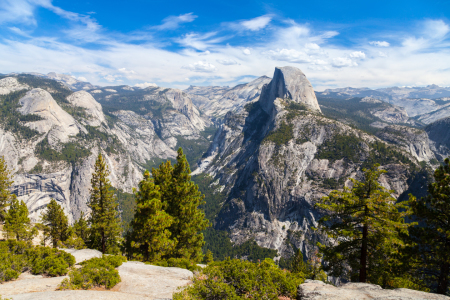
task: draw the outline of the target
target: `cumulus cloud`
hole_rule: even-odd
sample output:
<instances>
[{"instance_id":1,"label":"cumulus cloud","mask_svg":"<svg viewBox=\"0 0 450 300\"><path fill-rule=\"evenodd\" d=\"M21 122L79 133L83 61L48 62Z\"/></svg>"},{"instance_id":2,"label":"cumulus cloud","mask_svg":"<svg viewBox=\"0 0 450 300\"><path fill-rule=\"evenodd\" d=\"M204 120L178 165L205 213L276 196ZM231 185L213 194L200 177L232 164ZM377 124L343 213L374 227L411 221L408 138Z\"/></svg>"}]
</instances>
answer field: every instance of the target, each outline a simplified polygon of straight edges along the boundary
<instances>
[{"instance_id":1,"label":"cumulus cloud","mask_svg":"<svg viewBox=\"0 0 450 300\"><path fill-rule=\"evenodd\" d=\"M166 17L163 21L161 25L156 26L152 27L152 28L160 30L172 30L177 28L181 25L180 24L192 22L198 17L192 13L186 13L188 14L184 14L177 16L172 16Z\"/></svg>"},{"instance_id":2,"label":"cumulus cloud","mask_svg":"<svg viewBox=\"0 0 450 300\"><path fill-rule=\"evenodd\" d=\"M86 82L88 80L84 77L81 76L77 78L77 80Z\"/></svg>"},{"instance_id":3,"label":"cumulus cloud","mask_svg":"<svg viewBox=\"0 0 450 300\"><path fill-rule=\"evenodd\" d=\"M369 43L369 44L379 47L389 47L390 45L391 44L385 41L372 41L370 42Z\"/></svg>"},{"instance_id":4,"label":"cumulus cloud","mask_svg":"<svg viewBox=\"0 0 450 300\"><path fill-rule=\"evenodd\" d=\"M348 67L358 66L358 64L349 58L345 57L337 57L332 60L332 65L337 68Z\"/></svg>"},{"instance_id":5,"label":"cumulus cloud","mask_svg":"<svg viewBox=\"0 0 450 300\"><path fill-rule=\"evenodd\" d=\"M202 61L195 62L197 63L187 65L182 67L183 69L187 69L191 71L198 72L208 72L206 73L214 72L216 71L216 67L213 65L209 63Z\"/></svg>"},{"instance_id":6,"label":"cumulus cloud","mask_svg":"<svg viewBox=\"0 0 450 300\"><path fill-rule=\"evenodd\" d=\"M365 53L361 51L355 51L351 53L350 52L350 57L355 58L357 58L362 59L366 57Z\"/></svg>"},{"instance_id":7,"label":"cumulus cloud","mask_svg":"<svg viewBox=\"0 0 450 300\"><path fill-rule=\"evenodd\" d=\"M143 89L150 87L157 87L159 86L154 83L144 82L143 83L139 83L134 85L134 87L140 88Z\"/></svg>"},{"instance_id":8,"label":"cumulus cloud","mask_svg":"<svg viewBox=\"0 0 450 300\"><path fill-rule=\"evenodd\" d=\"M240 27L251 31L256 31L260 30L264 28L269 24L272 19L273 18L269 15L266 15L248 20L242 21L239 23Z\"/></svg>"},{"instance_id":9,"label":"cumulus cloud","mask_svg":"<svg viewBox=\"0 0 450 300\"><path fill-rule=\"evenodd\" d=\"M311 61L310 57L306 53L292 49L279 49L275 50L270 50L262 53L275 60L277 60L291 62L297 63L301 63L310 62Z\"/></svg>"},{"instance_id":10,"label":"cumulus cloud","mask_svg":"<svg viewBox=\"0 0 450 300\"><path fill-rule=\"evenodd\" d=\"M236 65L238 64L235 60L231 59L217 59L216 61L221 64L224 65Z\"/></svg>"},{"instance_id":11,"label":"cumulus cloud","mask_svg":"<svg viewBox=\"0 0 450 300\"><path fill-rule=\"evenodd\" d=\"M242 52L246 55L251 55L251 53L250 49L246 48L247 49L243 49Z\"/></svg>"}]
</instances>

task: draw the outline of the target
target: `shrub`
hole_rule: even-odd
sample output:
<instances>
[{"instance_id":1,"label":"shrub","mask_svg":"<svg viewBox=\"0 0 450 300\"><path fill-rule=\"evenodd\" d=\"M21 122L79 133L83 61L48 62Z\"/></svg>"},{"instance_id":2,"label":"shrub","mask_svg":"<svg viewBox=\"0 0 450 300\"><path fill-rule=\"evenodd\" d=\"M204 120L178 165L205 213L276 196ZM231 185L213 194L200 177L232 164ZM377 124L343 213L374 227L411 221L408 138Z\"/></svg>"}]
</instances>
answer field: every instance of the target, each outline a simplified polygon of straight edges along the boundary
<instances>
[{"instance_id":1,"label":"shrub","mask_svg":"<svg viewBox=\"0 0 450 300\"><path fill-rule=\"evenodd\" d=\"M34 274L43 274L54 277L63 275L67 274L69 267L75 264L75 260L74 256L61 250L55 249L54 248L38 246L27 250L26 253L31 271Z\"/></svg>"},{"instance_id":2,"label":"shrub","mask_svg":"<svg viewBox=\"0 0 450 300\"><path fill-rule=\"evenodd\" d=\"M196 271L201 270L201 267L197 266L197 264L196 263L185 258L170 258L170 259L153 262L149 263L151 264L164 267L176 267L186 269L192 271Z\"/></svg>"},{"instance_id":3,"label":"shrub","mask_svg":"<svg viewBox=\"0 0 450 300\"><path fill-rule=\"evenodd\" d=\"M174 295L173 300L202 299L246 299L250 298L255 299L271 299L278 300L281 296L292 298L296 298L297 288L304 280L300 275L291 273L285 270L281 270L271 259L267 259L260 263L253 263L248 261L228 258L224 261L212 263L202 270L202 272L193 279L193 284L184 290Z\"/></svg>"},{"instance_id":4,"label":"shrub","mask_svg":"<svg viewBox=\"0 0 450 300\"><path fill-rule=\"evenodd\" d=\"M69 279L63 280L59 287L60 290L67 289L89 289L95 287L104 287L107 289L111 288L121 281L118 271L115 268L120 266L127 259L122 256L104 256L101 258L93 258L81 263L82 267L79 269L73 269L69 274Z\"/></svg>"},{"instance_id":5,"label":"shrub","mask_svg":"<svg viewBox=\"0 0 450 300\"><path fill-rule=\"evenodd\" d=\"M22 241L10 240L0 242L0 282L8 281L13 279L17 279L27 266L27 261L24 254L26 248L32 247L30 243Z\"/></svg>"}]
</instances>

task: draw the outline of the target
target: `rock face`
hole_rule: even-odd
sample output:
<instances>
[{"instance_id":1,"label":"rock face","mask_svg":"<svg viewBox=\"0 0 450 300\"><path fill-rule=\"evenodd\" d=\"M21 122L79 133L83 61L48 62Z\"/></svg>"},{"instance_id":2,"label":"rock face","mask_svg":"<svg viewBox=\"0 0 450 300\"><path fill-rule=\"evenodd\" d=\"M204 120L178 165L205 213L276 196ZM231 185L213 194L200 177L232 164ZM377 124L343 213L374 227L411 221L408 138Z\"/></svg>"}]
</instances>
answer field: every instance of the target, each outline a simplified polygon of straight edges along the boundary
<instances>
[{"instance_id":1,"label":"rock face","mask_svg":"<svg viewBox=\"0 0 450 300\"><path fill-rule=\"evenodd\" d=\"M279 68L275 68L274 76L270 84L264 86L262 90L259 102L263 110L268 114L272 114L274 99L279 98L283 99L288 98L297 103L306 105L310 110L320 112L320 108L311 84L304 74L299 69L292 67L283 67Z\"/></svg>"},{"instance_id":2,"label":"rock face","mask_svg":"<svg viewBox=\"0 0 450 300\"><path fill-rule=\"evenodd\" d=\"M450 156L450 117L448 117L437 121L425 127L425 130L429 136L431 149L433 150L438 160L442 161L444 159Z\"/></svg>"},{"instance_id":3,"label":"rock face","mask_svg":"<svg viewBox=\"0 0 450 300\"><path fill-rule=\"evenodd\" d=\"M19 103L22 107L17 110L24 115L36 115L42 118L43 120L25 123L26 125L32 129L36 130L40 133L49 133L49 142L53 145L60 143L64 143L68 142L70 136L74 136L80 132L76 122L74 118L60 107L52 97L49 92L39 88L35 88L28 92L24 97L20 99Z\"/></svg>"},{"instance_id":4,"label":"rock face","mask_svg":"<svg viewBox=\"0 0 450 300\"><path fill-rule=\"evenodd\" d=\"M402 288L390 290L382 289L380 286L366 283L348 283L338 287L332 286L321 281L307 280L298 287L298 295L297 299L302 300L350 300L355 299L404 300L417 300L421 299L446 300L450 298L446 296Z\"/></svg>"},{"instance_id":5,"label":"rock face","mask_svg":"<svg viewBox=\"0 0 450 300\"><path fill-rule=\"evenodd\" d=\"M390 125L385 127L377 133L377 136L383 140L389 142L389 143L398 145L413 156L419 161L424 161L428 162L436 158L433 152L430 147L430 141L427 132L419 129L404 126L396 125Z\"/></svg>"},{"instance_id":6,"label":"rock face","mask_svg":"<svg viewBox=\"0 0 450 300\"><path fill-rule=\"evenodd\" d=\"M261 246L277 250L281 256L290 256L294 251L294 247L302 250L304 257L308 257L311 246L308 241L320 238L310 228L316 226L320 213L313 208L316 201L334 189L342 187L350 177L360 179L365 161L377 154L376 147L383 145L388 146L378 138L326 117L322 115L314 98L303 96L312 94L305 90L309 83L299 70L277 68L273 80L264 88L259 100L242 110L227 113L209 149L202 159L196 172L205 172L213 177L213 186L227 194L227 198L216 220L216 229L229 231L232 241L239 244L249 239L253 239ZM386 188L395 190L394 196L398 197L409 188L408 180L417 161L413 156L398 149L402 155L409 157L409 164L400 163L397 155L387 158L383 167L388 172L380 179ZM337 143L353 145L353 150L343 150ZM293 86L296 81L301 87ZM299 107L297 103L305 105Z\"/></svg>"},{"instance_id":7,"label":"rock face","mask_svg":"<svg viewBox=\"0 0 450 300\"><path fill-rule=\"evenodd\" d=\"M106 123L105 117L102 110L102 106L92 97L92 95L85 91L78 91L67 97L68 101L75 106L82 108L84 108L89 118L86 121L89 125L94 127L99 126L103 123Z\"/></svg>"},{"instance_id":8,"label":"rock face","mask_svg":"<svg viewBox=\"0 0 450 300\"><path fill-rule=\"evenodd\" d=\"M12 92L23 90L28 88L28 86L23 84L20 84L16 78L12 77L5 77L7 78L0 79L0 95L4 95L8 94Z\"/></svg>"}]
</instances>

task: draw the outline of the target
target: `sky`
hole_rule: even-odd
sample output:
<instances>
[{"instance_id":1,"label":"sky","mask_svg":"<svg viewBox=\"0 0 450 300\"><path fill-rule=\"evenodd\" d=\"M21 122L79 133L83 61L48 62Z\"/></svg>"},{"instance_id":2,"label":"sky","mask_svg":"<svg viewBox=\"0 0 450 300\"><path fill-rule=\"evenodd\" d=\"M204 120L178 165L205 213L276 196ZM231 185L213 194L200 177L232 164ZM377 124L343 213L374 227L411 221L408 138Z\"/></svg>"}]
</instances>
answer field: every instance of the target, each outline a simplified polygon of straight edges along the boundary
<instances>
[{"instance_id":1,"label":"sky","mask_svg":"<svg viewBox=\"0 0 450 300\"><path fill-rule=\"evenodd\" d=\"M450 87L450 0L366 1L304 0L266 1L244 0L211 1L147 0L110 1L100 0L0 0L0 73L22 72L61 73L73 76L79 80L101 85L127 85L144 87L155 84L160 86L185 89L190 85L208 85L231 86L247 82L264 75L271 77L276 66L292 66L300 68L311 82L315 90L350 86L377 88L393 86L425 86L431 84Z\"/></svg>"}]
</instances>

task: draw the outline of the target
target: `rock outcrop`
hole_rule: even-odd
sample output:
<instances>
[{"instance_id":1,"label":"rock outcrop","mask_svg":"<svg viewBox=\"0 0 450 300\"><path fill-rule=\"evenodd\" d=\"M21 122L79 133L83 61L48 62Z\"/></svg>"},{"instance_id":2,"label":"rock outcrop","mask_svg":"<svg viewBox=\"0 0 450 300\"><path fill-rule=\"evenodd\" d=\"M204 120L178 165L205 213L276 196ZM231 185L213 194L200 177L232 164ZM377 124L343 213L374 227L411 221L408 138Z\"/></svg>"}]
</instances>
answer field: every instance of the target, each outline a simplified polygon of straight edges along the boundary
<instances>
[{"instance_id":1,"label":"rock outcrop","mask_svg":"<svg viewBox=\"0 0 450 300\"><path fill-rule=\"evenodd\" d=\"M326 117L321 114L309 83L299 70L294 70L290 68L277 68L273 79L264 89L259 100L239 111L227 113L209 149L202 159L196 172L205 172L213 177L213 187L225 193L227 198L216 220L216 229L229 231L231 240L239 244L253 238L260 246L278 250L281 256L290 256L294 251L294 247L303 251L304 257L309 257L311 248L308 240L321 239L310 229L317 226L317 221L322 215L313 207L317 200L326 195L333 189L340 188L347 182L349 177L360 179L367 160L377 154L376 146L381 145L389 146L376 137L355 129L347 125ZM413 167L419 162L411 155L397 148L393 155L382 159L387 162L382 167L388 171L381 179L382 183L386 188L395 190L394 196L398 197L408 189ZM399 153L409 158L409 165L399 161ZM351 150L337 145L352 145ZM301 87L294 86L297 82Z\"/></svg>"},{"instance_id":2,"label":"rock outcrop","mask_svg":"<svg viewBox=\"0 0 450 300\"><path fill-rule=\"evenodd\" d=\"M445 118L428 125L425 129L428 135L430 142L430 146L437 158L437 159L441 161L450 156L450 117Z\"/></svg>"},{"instance_id":3,"label":"rock outcrop","mask_svg":"<svg viewBox=\"0 0 450 300\"><path fill-rule=\"evenodd\" d=\"M172 299L172 295L181 288L191 283L191 279L194 275L191 271L184 269L172 267L162 267L150 265L139 262L132 261L124 263L117 269L121 278L121 282L117 284L114 288L108 291L89 290L63 291L56 291L59 285L67 276L49 278L45 278L40 275L32 275L28 273L24 273L16 280L0 284L0 295L15 300L27 300L68 299L72 300L87 299L95 300L106 299L130 300L137 299ZM72 254L76 256L78 265L78 259L83 260L98 256L85 250L77 250Z\"/></svg>"},{"instance_id":4,"label":"rock outcrop","mask_svg":"<svg viewBox=\"0 0 450 300\"><path fill-rule=\"evenodd\" d=\"M17 110L24 115L36 115L42 118L44 120L35 121L26 123L26 125L32 129L36 130L40 133L48 133L49 141L50 145L55 145L58 143L66 143L69 141L69 137L77 135L80 131L74 118L60 107L52 97L50 93L45 90L39 88L35 88L28 92L24 97L20 99L19 104L21 107Z\"/></svg>"},{"instance_id":5,"label":"rock outcrop","mask_svg":"<svg viewBox=\"0 0 450 300\"><path fill-rule=\"evenodd\" d=\"M79 107L84 108L88 118L85 120L88 125L95 126L99 126L103 123L106 123L105 117L103 113L101 104L96 101L92 96L92 95L85 91L78 91L67 97L68 101L75 106Z\"/></svg>"},{"instance_id":6,"label":"rock outcrop","mask_svg":"<svg viewBox=\"0 0 450 300\"><path fill-rule=\"evenodd\" d=\"M7 78L0 79L0 95L5 95L14 92L26 89L28 88L28 85L22 84L20 84L16 78L12 77L5 77Z\"/></svg>"},{"instance_id":7,"label":"rock outcrop","mask_svg":"<svg viewBox=\"0 0 450 300\"><path fill-rule=\"evenodd\" d=\"M313 111L321 111L311 84L304 74L299 69L292 67L282 67L280 68L276 67L273 78L271 82L263 87L259 102L263 110L270 115L272 112L274 100L278 98L284 99L288 98L297 103L304 105Z\"/></svg>"},{"instance_id":8,"label":"rock outcrop","mask_svg":"<svg viewBox=\"0 0 450 300\"><path fill-rule=\"evenodd\" d=\"M368 299L387 300L423 300L427 299L432 300L448 300L450 297L408 289L401 288L392 290L384 289L377 285L365 283L348 283L338 287L327 284L321 281L311 280L306 280L305 283L301 284L298 289L298 295L297 299L302 300L351 300L355 299L362 300Z\"/></svg>"}]
</instances>

